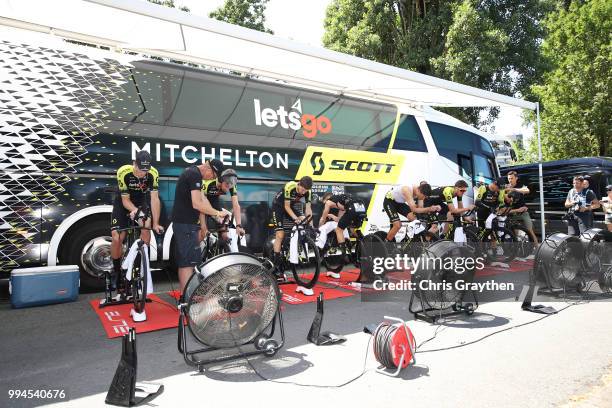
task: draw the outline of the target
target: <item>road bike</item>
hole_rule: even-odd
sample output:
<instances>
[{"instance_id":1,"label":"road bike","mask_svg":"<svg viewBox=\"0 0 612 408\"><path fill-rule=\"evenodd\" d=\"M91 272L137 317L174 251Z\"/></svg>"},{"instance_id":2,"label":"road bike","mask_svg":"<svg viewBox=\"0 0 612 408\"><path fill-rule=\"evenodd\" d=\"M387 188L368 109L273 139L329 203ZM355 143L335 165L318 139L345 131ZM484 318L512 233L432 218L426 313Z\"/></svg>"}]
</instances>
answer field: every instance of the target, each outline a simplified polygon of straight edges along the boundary
<instances>
[{"instance_id":1,"label":"road bike","mask_svg":"<svg viewBox=\"0 0 612 408\"><path fill-rule=\"evenodd\" d=\"M135 312L139 314L143 313L145 309L149 272L150 268L149 257L149 249L147 244L143 240L136 236L136 232L144 229L151 230L151 229L143 226L146 220L150 218L148 212L148 208L144 207L137 210L134 220L129 220L128 227L116 230L119 233L127 231L124 247L123 255L121 259L121 273L117 280L117 295L113 296L112 278L110 270L105 272L105 297L100 303L100 307L121 304L133 303Z\"/></svg>"},{"instance_id":2,"label":"road bike","mask_svg":"<svg viewBox=\"0 0 612 408\"><path fill-rule=\"evenodd\" d=\"M320 254L315 242L316 232L309 224L313 216L307 216L302 221L296 222L290 234L285 234L281 247L280 260L278 265L274 265L278 276L283 277L286 270L290 269L297 285L310 290L317 282L320 272ZM265 255L272 264L274 263L273 258L273 246L275 238L272 234L266 242L266 251ZM297 263L291 262L291 255L290 253L291 241L297 234ZM282 279L278 284L289 283L286 279Z\"/></svg>"},{"instance_id":3,"label":"road bike","mask_svg":"<svg viewBox=\"0 0 612 408\"><path fill-rule=\"evenodd\" d=\"M203 263L216 256L221 254L231 252L231 238L224 239L223 235L228 233L231 228L235 228L233 215L226 215L221 222L215 221L215 229L209 230L203 241L204 246L202 252L202 261ZM240 240L240 237L235 238Z\"/></svg>"}]
</instances>

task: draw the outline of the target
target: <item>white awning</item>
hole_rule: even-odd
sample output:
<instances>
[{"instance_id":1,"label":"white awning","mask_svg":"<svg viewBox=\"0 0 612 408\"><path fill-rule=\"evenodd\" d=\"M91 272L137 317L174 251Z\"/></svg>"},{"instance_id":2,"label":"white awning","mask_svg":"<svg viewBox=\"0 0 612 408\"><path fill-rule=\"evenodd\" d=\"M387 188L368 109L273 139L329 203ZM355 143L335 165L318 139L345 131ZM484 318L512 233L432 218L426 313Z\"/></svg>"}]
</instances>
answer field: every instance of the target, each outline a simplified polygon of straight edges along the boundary
<instances>
[{"instance_id":1,"label":"white awning","mask_svg":"<svg viewBox=\"0 0 612 408\"><path fill-rule=\"evenodd\" d=\"M53 34L60 37L101 44L146 54L186 61L239 71L353 96L370 98L392 103L454 107L476 107L511 106L535 110L535 103L499 94L317 47L310 46L256 31L138 0L0 0L0 24Z\"/></svg>"}]
</instances>

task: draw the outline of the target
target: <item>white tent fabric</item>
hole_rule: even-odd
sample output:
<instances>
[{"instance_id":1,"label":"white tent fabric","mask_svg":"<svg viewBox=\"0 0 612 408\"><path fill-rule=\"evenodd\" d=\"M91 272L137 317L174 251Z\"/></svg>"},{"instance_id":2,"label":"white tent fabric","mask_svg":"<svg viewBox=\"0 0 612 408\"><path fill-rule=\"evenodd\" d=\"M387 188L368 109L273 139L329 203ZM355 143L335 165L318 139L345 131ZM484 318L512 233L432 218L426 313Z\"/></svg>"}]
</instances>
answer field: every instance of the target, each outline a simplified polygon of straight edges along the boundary
<instances>
[{"instance_id":1,"label":"white tent fabric","mask_svg":"<svg viewBox=\"0 0 612 408\"><path fill-rule=\"evenodd\" d=\"M539 145L539 106L535 103L491 92L317 47L309 46L264 33L139 0L0 0L0 25L52 34L59 37L83 41L144 54L175 59L253 74L263 77L351 96L373 99L390 103L438 107L517 107L537 111L537 132ZM540 166L540 191L542 232L544 235L543 186L542 171Z\"/></svg>"},{"instance_id":2,"label":"white tent fabric","mask_svg":"<svg viewBox=\"0 0 612 408\"><path fill-rule=\"evenodd\" d=\"M309 46L256 31L138 0L0 0L0 15L5 19L2 24L19 26L40 31L47 31L63 37L79 38L120 48L231 69L355 96L367 97L394 103L404 103L421 105L462 107L513 106L535 110L533 103L352 56L317 47Z\"/></svg>"}]
</instances>

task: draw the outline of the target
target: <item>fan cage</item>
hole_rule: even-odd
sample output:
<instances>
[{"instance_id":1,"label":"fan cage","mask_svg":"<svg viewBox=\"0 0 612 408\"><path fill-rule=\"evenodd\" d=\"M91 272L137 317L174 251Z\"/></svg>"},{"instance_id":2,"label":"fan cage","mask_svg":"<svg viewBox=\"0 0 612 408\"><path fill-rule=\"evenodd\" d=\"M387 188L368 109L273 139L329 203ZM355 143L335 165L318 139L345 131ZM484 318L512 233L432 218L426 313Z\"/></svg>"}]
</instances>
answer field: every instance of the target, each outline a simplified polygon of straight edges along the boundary
<instances>
[{"instance_id":1,"label":"fan cage","mask_svg":"<svg viewBox=\"0 0 612 408\"><path fill-rule=\"evenodd\" d=\"M280 293L272 275L258 262L249 261L224 265L206 276L202 273L194 274L186 286L185 297L188 301L187 306L188 327L194 338L201 343L212 348L226 348L237 347L251 342L272 324L279 308ZM239 310L232 312L230 305L240 305Z\"/></svg>"}]
</instances>

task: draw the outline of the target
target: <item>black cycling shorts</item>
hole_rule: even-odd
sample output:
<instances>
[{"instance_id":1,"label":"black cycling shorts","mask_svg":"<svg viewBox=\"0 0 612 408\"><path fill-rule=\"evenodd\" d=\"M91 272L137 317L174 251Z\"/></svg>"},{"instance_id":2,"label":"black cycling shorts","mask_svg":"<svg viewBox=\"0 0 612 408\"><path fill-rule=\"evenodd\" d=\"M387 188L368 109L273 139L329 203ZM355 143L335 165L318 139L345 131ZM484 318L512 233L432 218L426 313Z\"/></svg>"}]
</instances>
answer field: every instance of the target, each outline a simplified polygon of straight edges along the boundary
<instances>
[{"instance_id":1,"label":"black cycling shorts","mask_svg":"<svg viewBox=\"0 0 612 408\"><path fill-rule=\"evenodd\" d=\"M293 220L285 210L283 207L276 205L272 209L272 214L271 223L275 231L291 230L295 224ZM295 215L299 216L303 215L303 211L302 206L299 202L295 204L291 205L291 207Z\"/></svg>"},{"instance_id":2,"label":"black cycling shorts","mask_svg":"<svg viewBox=\"0 0 612 408\"><path fill-rule=\"evenodd\" d=\"M391 224L392 223L399 221L399 214L405 217L408 217L408 215L411 211L409 206L405 203L398 203L394 200L387 197L384 198L383 204L383 208L389 218Z\"/></svg>"},{"instance_id":3,"label":"black cycling shorts","mask_svg":"<svg viewBox=\"0 0 612 408\"><path fill-rule=\"evenodd\" d=\"M111 215L111 231L119 229L124 229L129 227L129 211L124 207L120 197L119 197L113 201L113 207ZM140 207L142 206L142 202L133 202L134 206ZM150 200L147 207L150 208ZM149 213L150 216L150 210Z\"/></svg>"},{"instance_id":4,"label":"black cycling shorts","mask_svg":"<svg viewBox=\"0 0 612 408\"><path fill-rule=\"evenodd\" d=\"M345 212L339 220L338 223L338 227L344 230L345 229L350 227L353 228L357 228L361 226L366 217L366 209L364 203L360 200L357 200L348 202L346 207Z\"/></svg>"}]
</instances>

